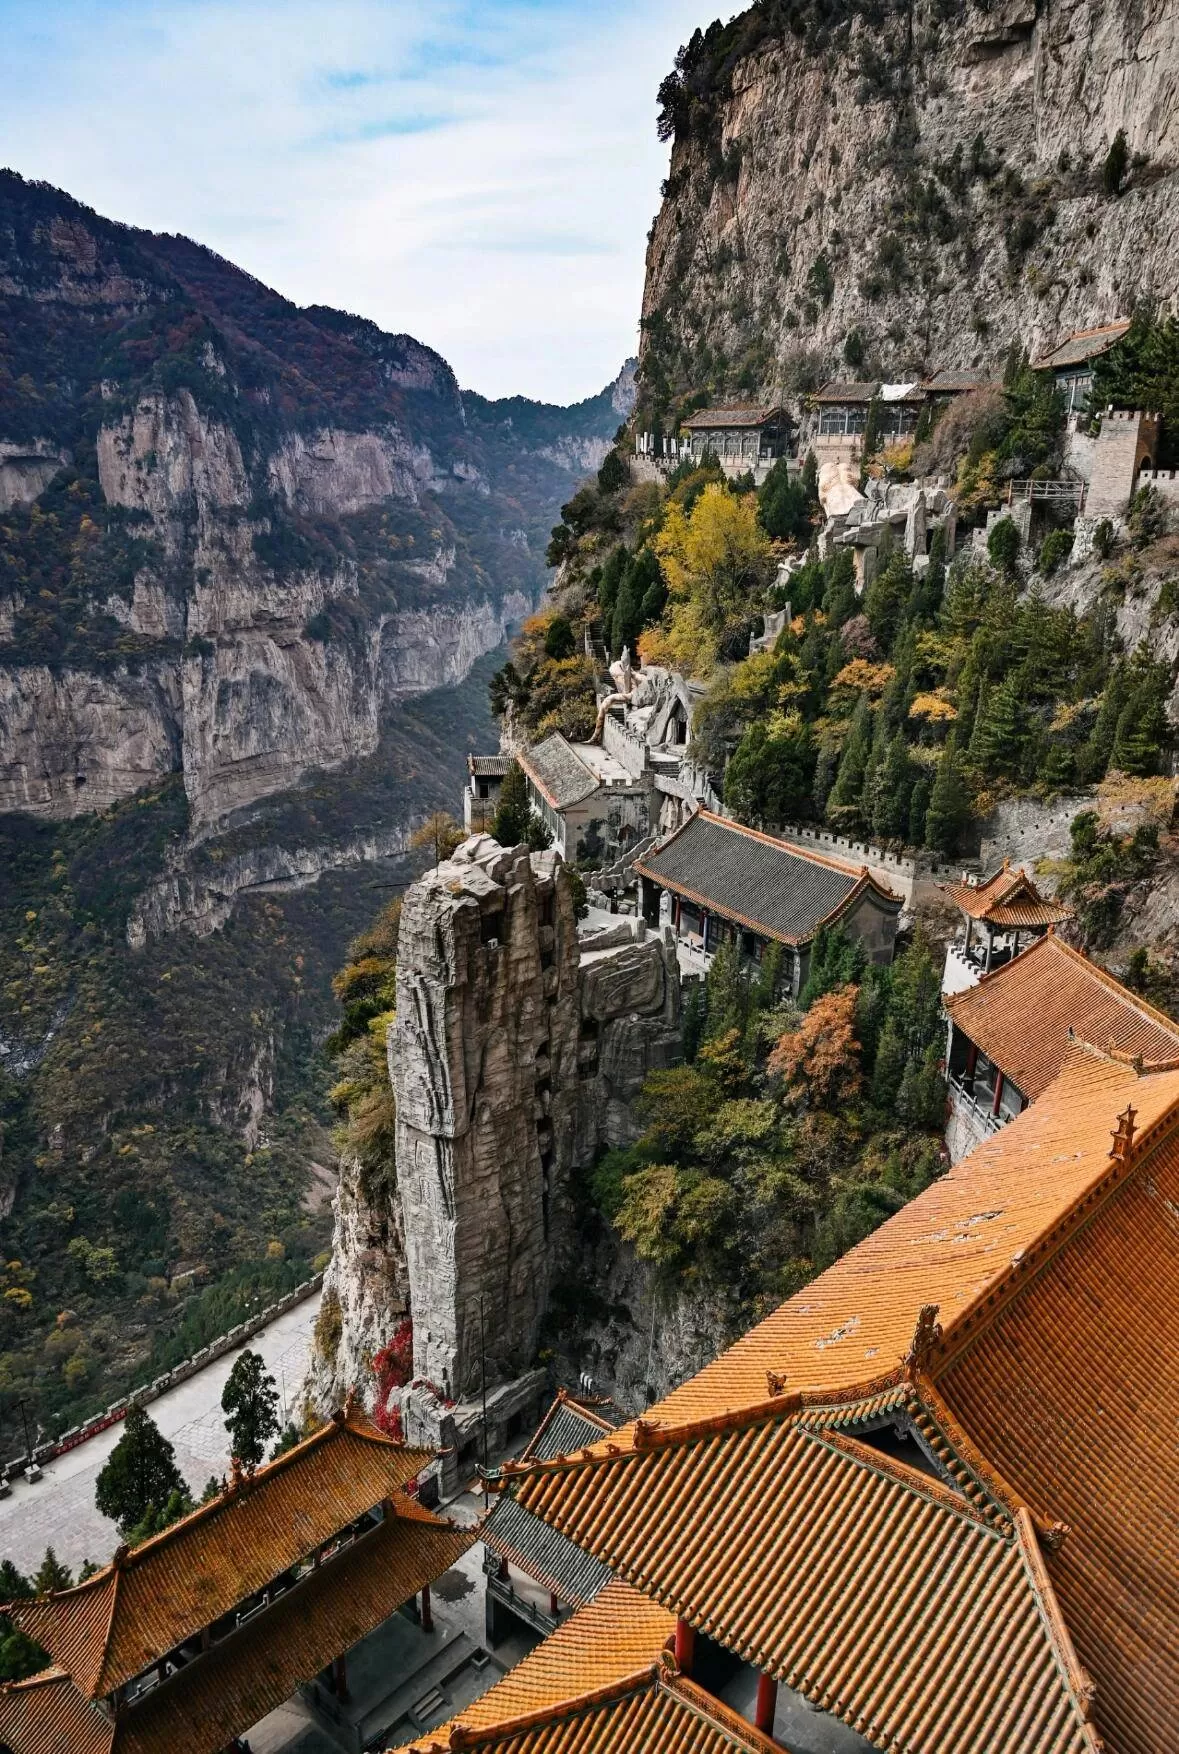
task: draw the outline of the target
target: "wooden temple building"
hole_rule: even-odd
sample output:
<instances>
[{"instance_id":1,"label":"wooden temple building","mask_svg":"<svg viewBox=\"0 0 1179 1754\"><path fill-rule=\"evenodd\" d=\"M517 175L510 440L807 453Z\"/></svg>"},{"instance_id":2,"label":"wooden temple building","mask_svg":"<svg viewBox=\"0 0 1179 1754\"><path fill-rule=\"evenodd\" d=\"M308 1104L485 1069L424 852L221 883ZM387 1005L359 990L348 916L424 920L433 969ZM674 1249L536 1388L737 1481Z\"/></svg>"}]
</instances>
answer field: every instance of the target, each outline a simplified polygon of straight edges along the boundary
<instances>
[{"instance_id":1,"label":"wooden temple building","mask_svg":"<svg viewBox=\"0 0 1179 1754\"><path fill-rule=\"evenodd\" d=\"M942 997L949 1020L946 1065L950 1102L947 1143L953 1162L1040 1098L1058 1076L1073 1039L1154 1061L1179 1057L1179 1025L1058 937L1050 927L1014 960L1001 962L974 984Z\"/></svg>"},{"instance_id":2,"label":"wooden temple building","mask_svg":"<svg viewBox=\"0 0 1179 1754\"><path fill-rule=\"evenodd\" d=\"M429 1621L429 1585L471 1546L473 1538L418 1504L408 1490L433 1453L404 1447L349 1410L254 1474L237 1472L221 1495L135 1549L121 1548L111 1564L74 1589L6 1606L9 1618L48 1652L53 1666L27 1680L0 1686L0 1747L21 1754L215 1754L317 1675L341 1698L348 1692L345 1652L420 1592L424 1623Z\"/></svg>"},{"instance_id":3,"label":"wooden temple building","mask_svg":"<svg viewBox=\"0 0 1179 1754\"><path fill-rule=\"evenodd\" d=\"M574 1750L903 1750L910 1754L1160 1754L1179 1745L1179 1525L1175 1519L1179 1356L1179 1057L1158 1065L1073 1041L1039 1100L693 1378L627 1425L570 1454L505 1465L502 1476L516 1503L608 1567L614 1580L480 1701L413 1745L416 1753L574 1754Z\"/></svg>"},{"instance_id":4,"label":"wooden temple building","mask_svg":"<svg viewBox=\"0 0 1179 1754\"><path fill-rule=\"evenodd\" d=\"M592 1600L611 1578L608 1568L518 1504L511 1495L500 1495L478 1530L484 1545L486 1636L493 1649L516 1622L546 1634L554 1631L570 1608L579 1608ZM526 1462L544 1460L589 1446L616 1427L600 1406L581 1403L561 1388L518 1460Z\"/></svg>"},{"instance_id":5,"label":"wooden temple building","mask_svg":"<svg viewBox=\"0 0 1179 1754\"><path fill-rule=\"evenodd\" d=\"M707 959L728 939L736 942L742 959L759 962L771 942L783 946L783 983L797 996L806 981L812 945L821 926L837 926L864 945L870 962L887 965L892 959L902 899L877 881L866 867L782 841L702 809L632 863L640 882L640 909L648 923L657 927L661 919L661 894L670 896L670 921L677 938Z\"/></svg>"}]
</instances>

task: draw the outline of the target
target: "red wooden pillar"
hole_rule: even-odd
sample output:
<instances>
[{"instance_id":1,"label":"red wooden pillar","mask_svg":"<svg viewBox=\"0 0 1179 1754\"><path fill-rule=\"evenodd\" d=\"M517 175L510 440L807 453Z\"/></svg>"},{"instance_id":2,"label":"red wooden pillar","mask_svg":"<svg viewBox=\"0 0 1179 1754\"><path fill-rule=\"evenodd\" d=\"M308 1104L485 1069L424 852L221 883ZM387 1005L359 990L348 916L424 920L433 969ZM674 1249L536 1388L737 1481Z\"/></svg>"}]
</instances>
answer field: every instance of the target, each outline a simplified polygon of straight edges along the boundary
<instances>
[{"instance_id":1,"label":"red wooden pillar","mask_svg":"<svg viewBox=\"0 0 1179 1754\"><path fill-rule=\"evenodd\" d=\"M341 1654L334 1660L333 1669L334 1690L338 1699L342 1702L347 1702L349 1698L346 1665L346 1655Z\"/></svg>"},{"instance_id":2,"label":"red wooden pillar","mask_svg":"<svg viewBox=\"0 0 1179 1754\"><path fill-rule=\"evenodd\" d=\"M996 1069L996 1079L992 1109L992 1115L998 1117L1000 1113L1001 1101L1004 1083L1004 1075Z\"/></svg>"},{"instance_id":3,"label":"red wooden pillar","mask_svg":"<svg viewBox=\"0 0 1179 1754\"><path fill-rule=\"evenodd\" d=\"M772 1735L776 1712L778 1684L775 1678L763 1672L759 1674L755 1708L754 1726L767 1735Z\"/></svg>"},{"instance_id":4,"label":"red wooden pillar","mask_svg":"<svg viewBox=\"0 0 1179 1754\"><path fill-rule=\"evenodd\" d=\"M502 1555L499 1560L498 1571L498 1578L502 1581L506 1582L510 1580L510 1569L508 1560Z\"/></svg>"},{"instance_id":5,"label":"red wooden pillar","mask_svg":"<svg viewBox=\"0 0 1179 1754\"><path fill-rule=\"evenodd\" d=\"M421 1622L422 1630L428 1633L433 1630L433 1624L429 1584L422 1586L421 1595Z\"/></svg>"},{"instance_id":6,"label":"red wooden pillar","mask_svg":"<svg viewBox=\"0 0 1179 1754\"><path fill-rule=\"evenodd\" d=\"M549 1605L550 1603L550 1615L554 1618L558 1618L560 1609L558 1599L555 1593L550 1592Z\"/></svg>"},{"instance_id":7,"label":"red wooden pillar","mask_svg":"<svg viewBox=\"0 0 1179 1754\"><path fill-rule=\"evenodd\" d=\"M695 1629L681 1617L676 1621L674 1652L677 1667L682 1674L690 1674L693 1666L695 1647Z\"/></svg>"}]
</instances>

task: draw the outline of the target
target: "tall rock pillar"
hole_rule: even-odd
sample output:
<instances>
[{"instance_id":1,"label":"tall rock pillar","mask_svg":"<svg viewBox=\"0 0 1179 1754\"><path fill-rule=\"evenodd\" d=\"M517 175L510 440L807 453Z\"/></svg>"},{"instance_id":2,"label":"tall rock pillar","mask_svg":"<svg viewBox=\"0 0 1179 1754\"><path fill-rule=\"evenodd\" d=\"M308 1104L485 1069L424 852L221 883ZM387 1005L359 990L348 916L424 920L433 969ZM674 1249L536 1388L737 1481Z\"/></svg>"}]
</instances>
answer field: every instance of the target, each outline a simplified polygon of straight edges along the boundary
<instances>
[{"instance_id":1,"label":"tall rock pillar","mask_svg":"<svg viewBox=\"0 0 1179 1754\"><path fill-rule=\"evenodd\" d=\"M396 1154L414 1329L414 1371L449 1399L470 1400L481 1386L480 1303L483 1299L488 1381L508 1380L533 1364L548 1289L550 1240L557 1190L571 1163L576 1129L579 1005L577 921L567 879L555 854L503 848L486 836L475 836L408 890L399 935L396 1020L389 1038L389 1066L397 1104Z\"/></svg>"}]
</instances>

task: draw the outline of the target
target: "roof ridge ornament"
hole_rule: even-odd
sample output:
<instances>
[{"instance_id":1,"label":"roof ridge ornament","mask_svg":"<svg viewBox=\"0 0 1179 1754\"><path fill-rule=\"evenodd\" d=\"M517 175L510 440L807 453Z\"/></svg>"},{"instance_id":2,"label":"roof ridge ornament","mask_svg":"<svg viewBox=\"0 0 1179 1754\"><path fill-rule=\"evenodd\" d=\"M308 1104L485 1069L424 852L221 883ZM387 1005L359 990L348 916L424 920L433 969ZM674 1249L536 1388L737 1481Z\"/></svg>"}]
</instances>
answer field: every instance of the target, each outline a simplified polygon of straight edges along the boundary
<instances>
[{"instance_id":1,"label":"roof ridge ornament","mask_svg":"<svg viewBox=\"0 0 1179 1754\"><path fill-rule=\"evenodd\" d=\"M937 1319L939 1304L923 1304L919 1311L913 1337L905 1357L905 1367L911 1378L919 1372L928 1373L935 1349L942 1337L943 1329Z\"/></svg>"},{"instance_id":2,"label":"roof ridge ornament","mask_svg":"<svg viewBox=\"0 0 1179 1754\"><path fill-rule=\"evenodd\" d=\"M1128 1162L1133 1145L1136 1128L1136 1110L1128 1103L1126 1109L1117 1116L1117 1125L1111 1136L1112 1143L1109 1155L1112 1161Z\"/></svg>"}]
</instances>

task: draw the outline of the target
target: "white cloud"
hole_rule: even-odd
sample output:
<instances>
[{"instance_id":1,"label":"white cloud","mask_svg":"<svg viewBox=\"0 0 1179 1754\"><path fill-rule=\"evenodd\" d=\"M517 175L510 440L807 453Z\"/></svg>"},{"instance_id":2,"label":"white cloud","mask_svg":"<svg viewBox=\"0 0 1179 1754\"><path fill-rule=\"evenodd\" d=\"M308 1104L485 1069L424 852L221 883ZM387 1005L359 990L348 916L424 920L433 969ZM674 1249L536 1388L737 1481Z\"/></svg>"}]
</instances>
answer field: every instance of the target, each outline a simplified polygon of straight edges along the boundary
<instances>
[{"instance_id":1,"label":"white cloud","mask_svg":"<svg viewBox=\"0 0 1179 1754\"><path fill-rule=\"evenodd\" d=\"M299 301L340 305L436 346L465 383L492 395L524 393L564 402L595 392L636 345L645 241L667 157L654 132L655 92L679 42L712 13L704 0L612 0L332 0L253 0L95 6L87 0L3 0L6 102L0 115L0 163L59 185L105 214L154 229L185 232Z\"/></svg>"}]
</instances>

